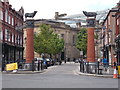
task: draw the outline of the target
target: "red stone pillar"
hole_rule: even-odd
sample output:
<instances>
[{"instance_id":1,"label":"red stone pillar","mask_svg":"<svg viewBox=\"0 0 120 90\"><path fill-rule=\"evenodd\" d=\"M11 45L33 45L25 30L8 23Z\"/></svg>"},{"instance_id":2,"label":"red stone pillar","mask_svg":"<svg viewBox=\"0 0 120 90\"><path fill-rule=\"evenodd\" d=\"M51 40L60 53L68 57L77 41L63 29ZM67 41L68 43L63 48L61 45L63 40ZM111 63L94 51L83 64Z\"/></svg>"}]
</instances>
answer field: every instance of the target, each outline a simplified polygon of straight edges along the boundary
<instances>
[{"instance_id":1,"label":"red stone pillar","mask_svg":"<svg viewBox=\"0 0 120 90\"><path fill-rule=\"evenodd\" d=\"M84 15L87 16L87 21L86 19L87 23L87 36L88 34L87 43L87 62L91 62L89 64L89 72L92 73L96 73L96 68L95 64L96 66L95 59L95 51L94 38L94 31L96 23L96 17L97 13L95 12L89 12L83 11Z\"/></svg>"},{"instance_id":2,"label":"red stone pillar","mask_svg":"<svg viewBox=\"0 0 120 90\"><path fill-rule=\"evenodd\" d=\"M26 55L25 58L26 56L26 60L25 64L24 69L29 70L33 70L33 64L32 64L34 60L34 20L26 20L26 53L25 51Z\"/></svg>"},{"instance_id":3,"label":"red stone pillar","mask_svg":"<svg viewBox=\"0 0 120 90\"><path fill-rule=\"evenodd\" d=\"M34 38L33 40L34 36L34 28L28 28L30 27L26 28L26 32L27 36L26 41L26 63L32 63L32 60L34 60Z\"/></svg>"},{"instance_id":4,"label":"red stone pillar","mask_svg":"<svg viewBox=\"0 0 120 90\"><path fill-rule=\"evenodd\" d=\"M87 61L91 62L95 62L95 51L94 38L94 27L88 27L87 30L87 36L88 34L87 43Z\"/></svg>"}]
</instances>

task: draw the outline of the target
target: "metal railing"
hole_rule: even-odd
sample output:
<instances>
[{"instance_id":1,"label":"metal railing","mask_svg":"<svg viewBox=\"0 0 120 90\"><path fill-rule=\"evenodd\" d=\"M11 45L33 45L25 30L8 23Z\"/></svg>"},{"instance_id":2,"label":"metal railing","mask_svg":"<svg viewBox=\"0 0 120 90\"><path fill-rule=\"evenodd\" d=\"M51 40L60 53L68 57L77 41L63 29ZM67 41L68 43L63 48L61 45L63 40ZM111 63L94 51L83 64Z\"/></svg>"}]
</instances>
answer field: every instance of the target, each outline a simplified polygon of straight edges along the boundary
<instances>
[{"instance_id":1,"label":"metal railing","mask_svg":"<svg viewBox=\"0 0 120 90\"><path fill-rule=\"evenodd\" d=\"M88 62L80 61L80 72L86 73L97 74L112 74L114 69L113 67L117 67L117 65L118 64L114 63L110 65L108 62L108 64L104 64L99 62L92 63Z\"/></svg>"}]
</instances>

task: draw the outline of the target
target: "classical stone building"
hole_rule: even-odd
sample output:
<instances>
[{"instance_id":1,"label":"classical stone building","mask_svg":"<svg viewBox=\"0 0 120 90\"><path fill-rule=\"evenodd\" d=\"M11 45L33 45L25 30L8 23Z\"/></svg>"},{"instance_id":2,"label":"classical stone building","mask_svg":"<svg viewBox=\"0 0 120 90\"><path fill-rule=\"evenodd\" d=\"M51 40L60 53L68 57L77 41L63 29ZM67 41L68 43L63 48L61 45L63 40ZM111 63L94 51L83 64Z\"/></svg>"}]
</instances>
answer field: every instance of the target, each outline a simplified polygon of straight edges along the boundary
<instances>
[{"instance_id":1,"label":"classical stone building","mask_svg":"<svg viewBox=\"0 0 120 90\"><path fill-rule=\"evenodd\" d=\"M64 42L64 46L65 44L64 49L61 53L61 55L65 58L63 59L70 58L70 60L73 60L73 58L77 58L75 59L79 58L80 54L79 50L75 47L76 40L77 36L77 34L79 31L79 29L73 28L72 28L64 23L62 22L58 22L51 20L43 19L39 19L41 20L37 20L35 21L35 25L34 32L36 32L37 33L39 29L40 24L42 24L42 23L47 25L51 25L52 28L54 28L54 32L58 34L59 36L63 38L65 43ZM24 29L24 38L27 38L25 32L26 32ZM35 58L37 57L41 57L39 55L35 53ZM25 57L25 54L24 55Z\"/></svg>"},{"instance_id":2,"label":"classical stone building","mask_svg":"<svg viewBox=\"0 0 120 90\"><path fill-rule=\"evenodd\" d=\"M0 40L2 44L2 62L4 66L5 64L14 62L18 59L21 59L22 61L23 57L23 49L24 51L23 44L23 29L19 27L23 25L24 19L23 21L24 10L21 6L21 9L18 11L17 11L11 7L13 6L11 5L10 5L8 0L2 0L4 1L0 1L0 24L1 22L0 27Z\"/></svg>"}]
</instances>

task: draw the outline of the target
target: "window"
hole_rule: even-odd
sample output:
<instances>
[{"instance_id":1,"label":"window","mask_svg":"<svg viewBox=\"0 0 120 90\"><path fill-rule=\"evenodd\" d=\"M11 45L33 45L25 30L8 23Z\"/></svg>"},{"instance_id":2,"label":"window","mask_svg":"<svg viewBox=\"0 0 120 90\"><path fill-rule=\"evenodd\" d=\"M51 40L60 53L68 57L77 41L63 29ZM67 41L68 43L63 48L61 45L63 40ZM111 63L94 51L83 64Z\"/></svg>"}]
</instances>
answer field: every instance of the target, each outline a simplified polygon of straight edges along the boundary
<instances>
[{"instance_id":1,"label":"window","mask_svg":"<svg viewBox=\"0 0 120 90\"><path fill-rule=\"evenodd\" d=\"M14 25L14 18L12 18L12 25Z\"/></svg>"},{"instance_id":2,"label":"window","mask_svg":"<svg viewBox=\"0 0 120 90\"><path fill-rule=\"evenodd\" d=\"M75 44L75 35L73 35L73 44Z\"/></svg>"},{"instance_id":3,"label":"window","mask_svg":"<svg viewBox=\"0 0 120 90\"><path fill-rule=\"evenodd\" d=\"M3 11L0 11L0 20L3 20Z\"/></svg>"},{"instance_id":4,"label":"window","mask_svg":"<svg viewBox=\"0 0 120 90\"><path fill-rule=\"evenodd\" d=\"M6 41L10 41L10 31L6 29L5 30L5 39Z\"/></svg>"},{"instance_id":5,"label":"window","mask_svg":"<svg viewBox=\"0 0 120 90\"><path fill-rule=\"evenodd\" d=\"M8 23L11 24L10 19L10 15L9 18Z\"/></svg>"},{"instance_id":6,"label":"window","mask_svg":"<svg viewBox=\"0 0 120 90\"><path fill-rule=\"evenodd\" d=\"M7 23L8 19L8 11L6 9L5 14L5 20Z\"/></svg>"},{"instance_id":7,"label":"window","mask_svg":"<svg viewBox=\"0 0 120 90\"><path fill-rule=\"evenodd\" d=\"M20 39L19 41L19 35L17 35L16 38L16 44L19 44Z\"/></svg>"},{"instance_id":8,"label":"window","mask_svg":"<svg viewBox=\"0 0 120 90\"><path fill-rule=\"evenodd\" d=\"M22 37L20 35L20 45L22 45Z\"/></svg>"},{"instance_id":9,"label":"window","mask_svg":"<svg viewBox=\"0 0 120 90\"><path fill-rule=\"evenodd\" d=\"M0 34L0 40L3 40L3 33L1 29Z\"/></svg>"},{"instance_id":10,"label":"window","mask_svg":"<svg viewBox=\"0 0 120 90\"><path fill-rule=\"evenodd\" d=\"M64 40L64 34L61 34L61 36Z\"/></svg>"},{"instance_id":11,"label":"window","mask_svg":"<svg viewBox=\"0 0 120 90\"><path fill-rule=\"evenodd\" d=\"M12 34L12 42L14 42L14 34Z\"/></svg>"}]
</instances>

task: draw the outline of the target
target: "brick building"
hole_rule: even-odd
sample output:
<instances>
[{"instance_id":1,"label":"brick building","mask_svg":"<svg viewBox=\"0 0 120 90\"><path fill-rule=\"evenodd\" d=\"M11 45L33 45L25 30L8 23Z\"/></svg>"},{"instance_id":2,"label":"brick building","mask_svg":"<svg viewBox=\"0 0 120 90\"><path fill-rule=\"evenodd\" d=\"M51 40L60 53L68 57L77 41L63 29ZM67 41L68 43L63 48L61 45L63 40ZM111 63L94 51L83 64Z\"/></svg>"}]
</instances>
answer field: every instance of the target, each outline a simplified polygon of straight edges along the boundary
<instances>
[{"instance_id":1,"label":"brick building","mask_svg":"<svg viewBox=\"0 0 120 90\"><path fill-rule=\"evenodd\" d=\"M1 22L0 26L1 24L0 29L0 33L1 35L0 40L2 44L2 60L3 66L7 63L15 62L18 59L23 59L23 48L24 50L23 45L23 29L20 27L22 26L24 21L23 17L24 13L24 9L21 7L19 11L17 11L11 7L13 6L11 5L10 5L8 0L2 0L4 1L0 1L0 24Z\"/></svg>"},{"instance_id":2,"label":"brick building","mask_svg":"<svg viewBox=\"0 0 120 90\"><path fill-rule=\"evenodd\" d=\"M118 35L119 35L120 31L120 14L119 9L120 9L119 5L120 1L117 5L118 6L116 6L110 10L107 16L104 21L103 26L104 27L102 31L104 39L103 37L103 57L106 57L110 64L114 63L115 61L116 63L116 56L115 58L116 51L116 47L115 40Z\"/></svg>"},{"instance_id":3,"label":"brick building","mask_svg":"<svg viewBox=\"0 0 120 90\"><path fill-rule=\"evenodd\" d=\"M115 40L116 44L116 49L117 61L120 66L120 0L117 4L117 11L115 15L116 23L115 27L116 25L116 36Z\"/></svg>"}]
</instances>

